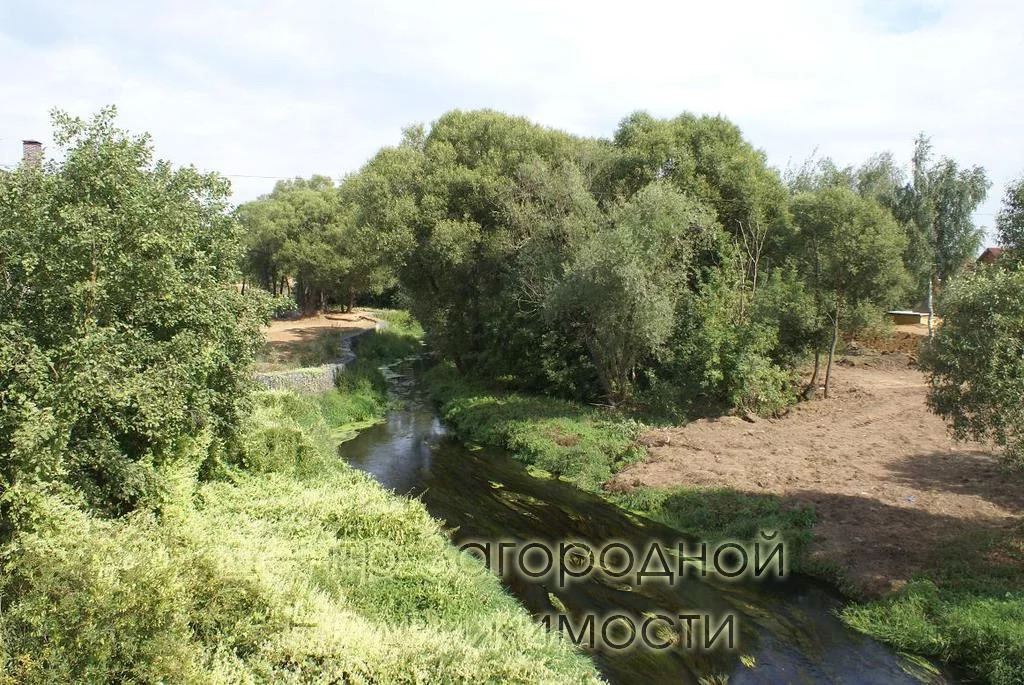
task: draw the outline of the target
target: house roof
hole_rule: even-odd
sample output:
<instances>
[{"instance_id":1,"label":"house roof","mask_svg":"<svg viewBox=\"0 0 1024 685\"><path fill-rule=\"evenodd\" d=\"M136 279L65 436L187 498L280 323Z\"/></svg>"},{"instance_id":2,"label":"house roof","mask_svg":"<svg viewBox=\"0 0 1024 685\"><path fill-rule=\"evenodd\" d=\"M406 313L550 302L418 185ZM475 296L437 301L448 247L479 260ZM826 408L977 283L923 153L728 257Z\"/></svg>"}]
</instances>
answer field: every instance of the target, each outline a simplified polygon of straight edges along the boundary
<instances>
[{"instance_id":1,"label":"house roof","mask_svg":"<svg viewBox=\"0 0 1024 685\"><path fill-rule=\"evenodd\" d=\"M977 262L982 263L991 263L997 260L1005 251L1005 249L1000 247L987 247L977 259Z\"/></svg>"}]
</instances>

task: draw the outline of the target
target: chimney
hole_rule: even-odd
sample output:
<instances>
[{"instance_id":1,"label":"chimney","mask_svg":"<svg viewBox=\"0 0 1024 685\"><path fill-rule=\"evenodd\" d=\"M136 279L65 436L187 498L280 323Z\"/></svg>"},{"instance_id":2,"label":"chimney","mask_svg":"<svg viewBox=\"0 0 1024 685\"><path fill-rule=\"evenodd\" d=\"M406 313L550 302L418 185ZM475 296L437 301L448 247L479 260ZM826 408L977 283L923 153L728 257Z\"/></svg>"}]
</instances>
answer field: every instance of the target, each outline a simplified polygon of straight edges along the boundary
<instances>
[{"instance_id":1,"label":"chimney","mask_svg":"<svg viewBox=\"0 0 1024 685\"><path fill-rule=\"evenodd\" d=\"M40 167L42 163L42 145L39 141L31 140L23 140L23 165L35 167Z\"/></svg>"}]
</instances>

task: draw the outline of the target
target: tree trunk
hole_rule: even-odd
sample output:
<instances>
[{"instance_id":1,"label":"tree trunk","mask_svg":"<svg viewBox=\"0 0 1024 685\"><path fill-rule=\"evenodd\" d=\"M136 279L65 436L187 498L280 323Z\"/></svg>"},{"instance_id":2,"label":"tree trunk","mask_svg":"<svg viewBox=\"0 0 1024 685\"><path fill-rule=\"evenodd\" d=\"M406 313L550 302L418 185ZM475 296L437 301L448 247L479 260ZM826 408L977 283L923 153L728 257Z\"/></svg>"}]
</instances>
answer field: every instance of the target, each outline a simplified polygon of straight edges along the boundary
<instances>
[{"instance_id":1,"label":"tree trunk","mask_svg":"<svg viewBox=\"0 0 1024 685\"><path fill-rule=\"evenodd\" d=\"M838 302L833 320L833 334L830 347L827 364L824 388L824 396L827 400L829 396L830 380L833 360L839 334L839 308Z\"/></svg>"},{"instance_id":2,"label":"tree trunk","mask_svg":"<svg viewBox=\"0 0 1024 685\"><path fill-rule=\"evenodd\" d=\"M933 331L933 323L934 309L933 304L934 282L934 275L933 271L929 271L929 276L927 300L928 314L928 335L931 339Z\"/></svg>"},{"instance_id":3,"label":"tree trunk","mask_svg":"<svg viewBox=\"0 0 1024 685\"><path fill-rule=\"evenodd\" d=\"M355 293L354 288L350 286L348 294L349 294L347 312L350 313L354 310Z\"/></svg>"},{"instance_id":4,"label":"tree trunk","mask_svg":"<svg viewBox=\"0 0 1024 685\"><path fill-rule=\"evenodd\" d=\"M820 368L820 361L821 353L820 348L816 347L815 349L814 364L814 369L809 383L803 393L804 400L810 400L816 395Z\"/></svg>"}]
</instances>

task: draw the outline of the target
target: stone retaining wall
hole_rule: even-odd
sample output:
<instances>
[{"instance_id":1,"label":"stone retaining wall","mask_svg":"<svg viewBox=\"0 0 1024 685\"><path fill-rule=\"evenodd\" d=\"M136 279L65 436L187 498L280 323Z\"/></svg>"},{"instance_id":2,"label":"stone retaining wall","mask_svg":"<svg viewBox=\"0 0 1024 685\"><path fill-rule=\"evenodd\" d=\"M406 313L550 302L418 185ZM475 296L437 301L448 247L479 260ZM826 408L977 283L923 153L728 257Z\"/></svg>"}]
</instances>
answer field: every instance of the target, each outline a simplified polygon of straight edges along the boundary
<instances>
[{"instance_id":1,"label":"stone retaining wall","mask_svg":"<svg viewBox=\"0 0 1024 685\"><path fill-rule=\"evenodd\" d=\"M267 389L286 389L304 393L314 393L323 392L334 388L337 375L344 372L355 361L356 356L352 350L352 343L358 337L367 333L387 328L387 321L377 321L374 328L356 332L345 336L340 343L339 356L335 361L320 366L271 372L254 373L254 380Z\"/></svg>"}]
</instances>

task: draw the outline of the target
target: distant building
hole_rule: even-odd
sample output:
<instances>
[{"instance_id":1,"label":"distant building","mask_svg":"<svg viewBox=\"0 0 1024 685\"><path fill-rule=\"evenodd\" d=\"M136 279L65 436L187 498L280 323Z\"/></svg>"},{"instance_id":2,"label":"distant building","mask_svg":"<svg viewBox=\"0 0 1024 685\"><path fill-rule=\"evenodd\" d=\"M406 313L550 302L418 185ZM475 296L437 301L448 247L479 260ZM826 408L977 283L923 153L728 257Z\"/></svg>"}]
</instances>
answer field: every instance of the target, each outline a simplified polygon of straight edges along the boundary
<instances>
[{"instance_id":1,"label":"distant building","mask_svg":"<svg viewBox=\"0 0 1024 685\"><path fill-rule=\"evenodd\" d=\"M894 310L886 313L891 317L892 322L897 325L915 325L927 322L928 312L904 310Z\"/></svg>"},{"instance_id":2,"label":"distant building","mask_svg":"<svg viewBox=\"0 0 1024 685\"><path fill-rule=\"evenodd\" d=\"M977 263L984 264L991 264L996 262L1005 251L1005 248L995 247L987 247L977 259Z\"/></svg>"},{"instance_id":3,"label":"distant building","mask_svg":"<svg viewBox=\"0 0 1024 685\"><path fill-rule=\"evenodd\" d=\"M22 164L28 166L41 167L43 160L43 154L42 145L39 141L33 140L23 140L22 153ZM9 169L12 167L6 167Z\"/></svg>"}]
</instances>

